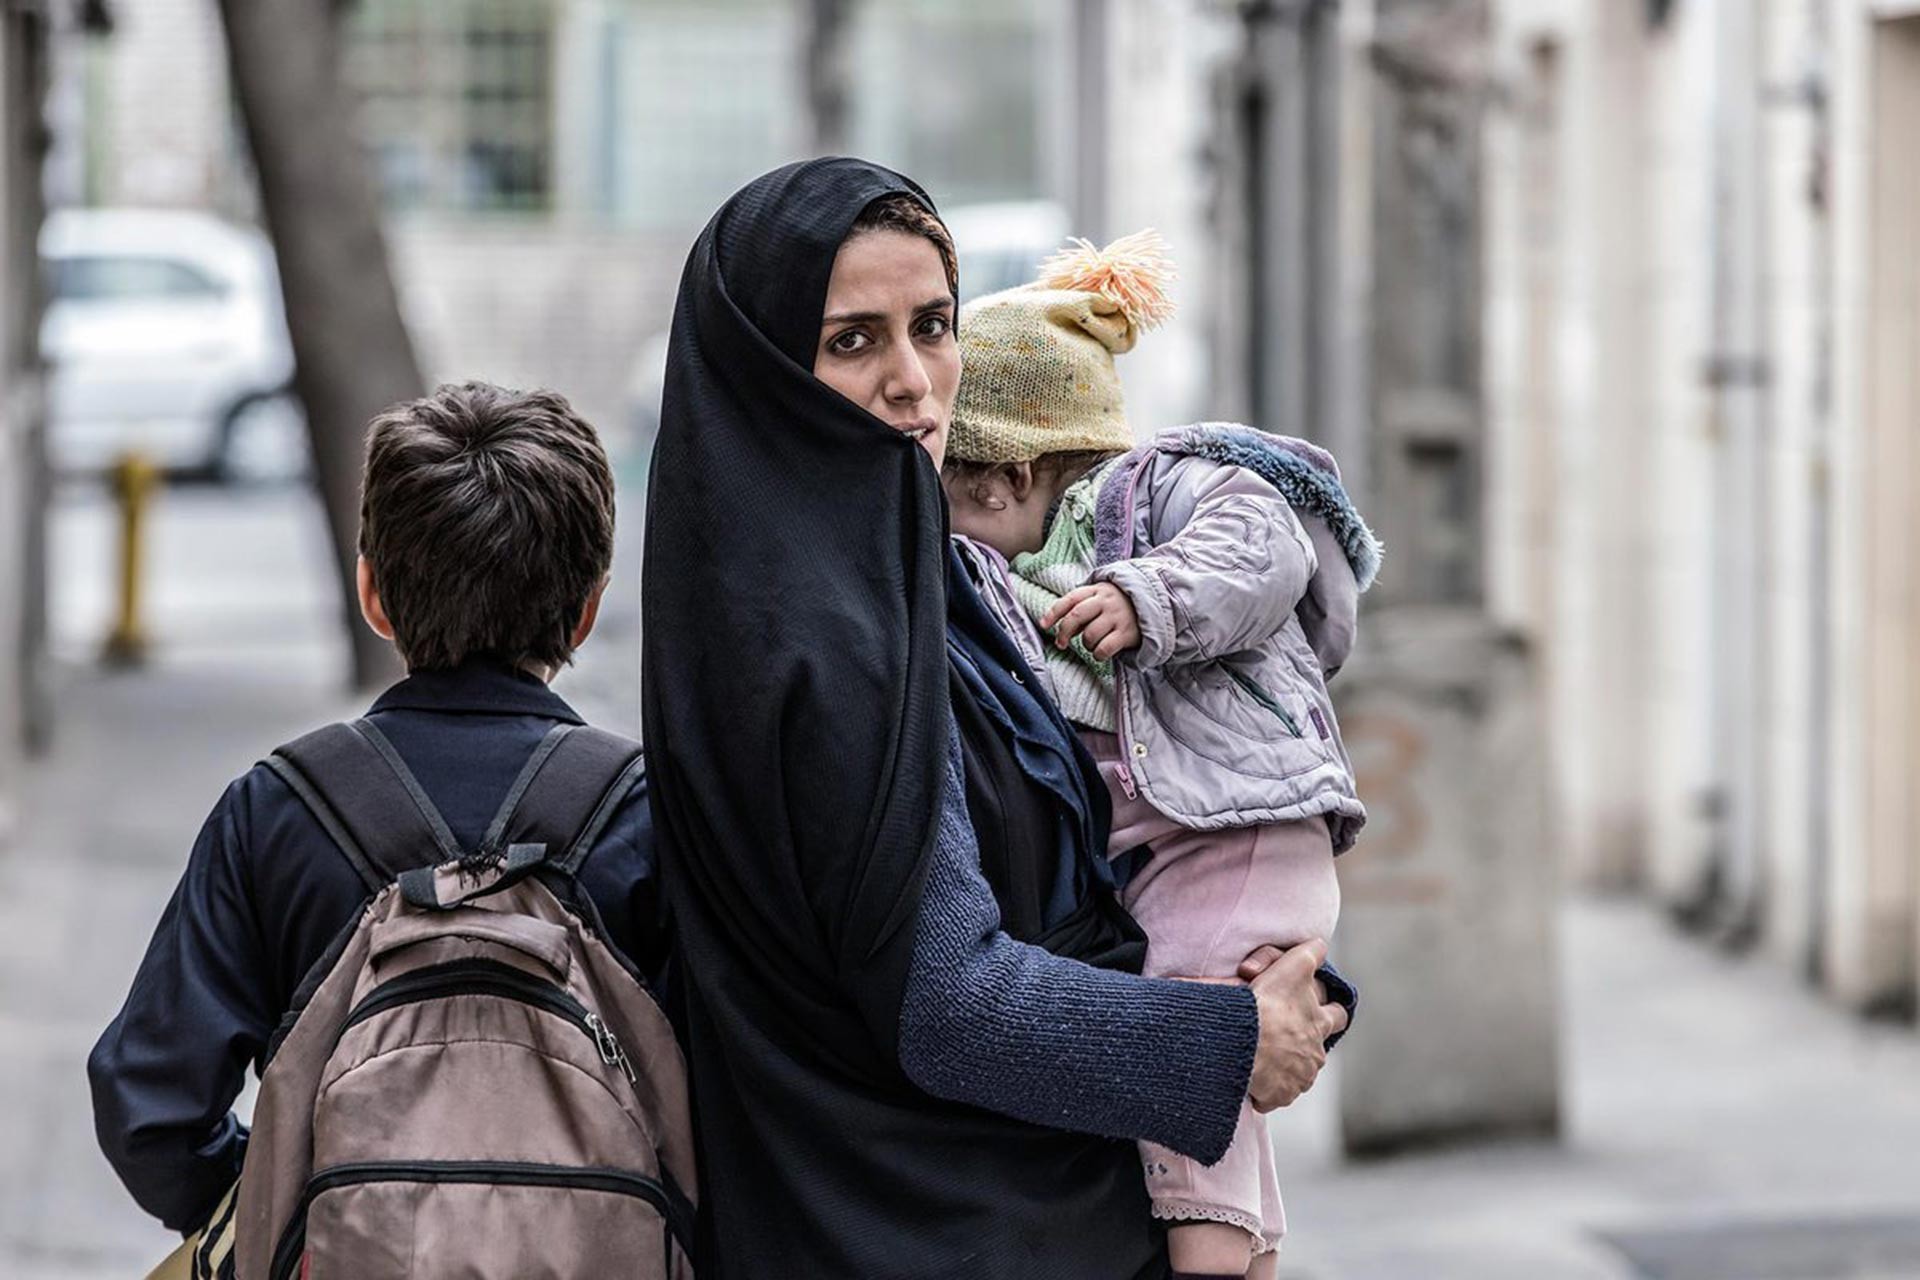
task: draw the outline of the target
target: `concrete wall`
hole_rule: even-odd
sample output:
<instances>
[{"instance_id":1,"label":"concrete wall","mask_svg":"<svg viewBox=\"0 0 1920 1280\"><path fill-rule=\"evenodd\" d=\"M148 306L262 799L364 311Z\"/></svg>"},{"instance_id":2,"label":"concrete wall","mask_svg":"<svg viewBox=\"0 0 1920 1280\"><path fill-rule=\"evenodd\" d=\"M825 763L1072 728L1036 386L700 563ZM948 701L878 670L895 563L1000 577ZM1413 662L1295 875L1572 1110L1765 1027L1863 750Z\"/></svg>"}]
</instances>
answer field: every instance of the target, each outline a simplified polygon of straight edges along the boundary
<instances>
[{"instance_id":1,"label":"concrete wall","mask_svg":"<svg viewBox=\"0 0 1920 1280\"><path fill-rule=\"evenodd\" d=\"M1232 24L1204 12L1192 13L1188 0L1127 0L1109 7L1111 52L1109 83L1127 87L1110 97L1108 184L1105 213L1109 235L1118 236L1149 226L1162 231L1179 275L1173 294L1180 309L1178 321L1147 336L1121 361L1129 416L1139 437L1204 416L1207 401L1206 288L1217 272L1244 269L1244 263L1221 262L1206 227L1211 188L1207 171L1206 135L1212 122L1208 70L1226 50Z\"/></svg>"},{"instance_id":2,"label":"concrete wall","mask_svg":"<svg viewBox=\"0 0 1920 1280\"><path fill-rule=\"evenodd\" d=\"M1920 350L1919 187L1910 124L1920 106L1920 19L1884 16L1865 4L1844 6L1834 28L1835 349L1834 520L1835 715L1832 768L1833 827L1822 955L1832 984L1842 997L1864 1009L1911 1007L1915 977L1916 815L1911 797L1915 766L1920 763L1920 685L1912 674L1920 646L1913 505L1916 465L1912 426L1920 407L1913 378Z\"/></svg>"},{"instance_id":3,"label":"concrete wall","mask_svg":"<svg viewBox=\"0 0 1920 1280\"><path fill-rule=\"evenodd\" d=\"M22 744L23 670L21 661L22 631L17 624L25 583L23 557L26 529L22 514L25 507L24 450L26 439L3 408L15 384L9 369L0 366L0 617L6 624L0 626L0 849L4 846L14 827ZM16 61L13 56L14 15L0 5L0 140L15 136ZM0 184L0 244L5 243L18 213ZM0 298L12 298L20 284L4 257L0 257ZM0 351L8 350L13 333L12 308L0 309Z\"/></svg>"},{"instance_id":4,"label":"concrete wall","mask_svg":"<svg viewBox=\"0 0 1920 1280\"><path fill-rule=\"evenodd\" d=\"M549 385L562 390L589 419L614 438L627 429L630 392L645 341L668 326L687 240L678 234L601 231L585 227L499 223L471 219L424 217L392 221L393 260L407 318L428 380L477 377L513 385Z\"/></svg>"},{"instance_id":5,"label":"concrete wall","mask_svg":"<svg viewBox=\"0 0 1920 1280\"><path fill-rule=\"evenodd\" d=\"M84 149L83 176L74 173L81 189L58 192L60 198L103 204L233 209L251 207L242 145L231 121L225 47L216 6L206 0L117 0L110 6L115 25L110 37L72 42L62 50L64 76L72 80L88 125L82 133L69 133L59 144Z\"/></svg>"},{"instance_id":6,"label":"concrete wall","mask_svg":"<svg viewBox=\"0 0 1920 1280\"><path fill-rule=\"evenodd\" d=\"M1649 745L1661 740L1655 726L1659 657L1654 623L1660 583L1651 571L1649 516L1660 465L1659 413L1650 366L1661 349L1650 337L1660 318L1649 302L1647 256L1658 229L1646 196L1659 146L1630 107L1654 92L1637 6L1597 4L1576 11L1567 46L1565 137L1569 150L1559 174L1565 184L1560 375L1562 567L1559 579L1550 701L1569 873L1590 882L1624 886L1641 878L1651 822Z\"/></svg>"},{"instance_id":7,"label":"concrete wall","mask_svg":"<svg viewBox=\"0 0 1920 1280\"><path fill-rule=\"evenodd\" d=\"M1496 7L1494 99L1502 104L1488 142L1488 377L1492 416L1490 605L1543 643L1564 845L1575 877L1596 884L1640 883L1726 944L1762 944L1788 972L1809 975L1861 1010L1910 1011L1920 964L1920 681L1920 447L1920 159L1910 129L1920 110L1920 5L1904 0L1772 0L1673 7L1665 24L1651 27L1643 7L1590 0L1504 0Z\"/></svg>"},{"instance_id":8,"label":"concrete wall","mask_svg":"<svg viewBox=\"0 0 1920 1280\"><path fill-rule=\"evenodd\" d=\"M1763 336L1770 400L1766 422L1763 620L1768 649L1759 689L1765 708L1760 739L1763 792L1757 809L1763 882L1758 926L1770 949L1791 967L1811 969L1820 929L1818 903L1823 866L1830 855L1830 806L1826 774L1831 707L1831 622L1828 461L1832 428L1832 210L1829 97L1821 77L1829 70L1825 7L1793 0L1771 0L1762 7L1761 45L1764 163Z\"/></svg>"},{"instance_id":9,"label":"concrete wall","mask_svg":"<svg viewBox=\"0 0 1920 1280\"><path fill-rule=\"evenodd\" d=\"M39 306L35 246L42 217L40 166L46 44L41 14L23 6L0 3L0 846L5 843L16 821L24 750L40 718L36 664L45 579L33 563L43 543L44 510L37 466L41 391L38 355Z\"/></svg>"}]
</instances>

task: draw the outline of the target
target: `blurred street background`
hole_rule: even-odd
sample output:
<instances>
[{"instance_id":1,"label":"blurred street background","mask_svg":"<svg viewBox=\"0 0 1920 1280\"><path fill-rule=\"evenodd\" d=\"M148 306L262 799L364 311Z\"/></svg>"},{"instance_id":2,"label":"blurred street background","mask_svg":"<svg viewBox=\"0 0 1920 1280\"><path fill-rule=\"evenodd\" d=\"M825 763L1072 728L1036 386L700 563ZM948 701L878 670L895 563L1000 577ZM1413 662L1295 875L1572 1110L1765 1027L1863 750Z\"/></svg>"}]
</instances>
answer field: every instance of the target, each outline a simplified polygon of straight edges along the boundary
<instances>
[{"instance_id":1,"label":"blurred street background","mask_svg":"<svg viewBox=\"0 0 1920 1280\"><path fill-rule=\"evenodd\" d=\"M1920 0L535 0L0 0L0 1277L140 1277L172 1243L126 1198L94 1145L84 1071L220 787L282 739L364 707L394 667L345 607L361 426L378 407L450 378L557 387L601 427L619 471L621 536L601 627L556 687L592 720L637 733L640 532L673 294L693 235L742 181L796 156L849 151L899 167L930 190L956 233L968 295L1019 283L1063 240L1159 228L1179 268L1178 316L1119 362L1135 434L1211 417L1312 437L1333 450L1389 553L1336 695L1373 819L1341 867L1345 906L1333 953L1364 990L1361 1022L1313 1093L1273 1118L1292 1230L1281 1271L1295 1280L1857 1280L1920 1277L1920 9Z\"/></svg>"}]
</instances>

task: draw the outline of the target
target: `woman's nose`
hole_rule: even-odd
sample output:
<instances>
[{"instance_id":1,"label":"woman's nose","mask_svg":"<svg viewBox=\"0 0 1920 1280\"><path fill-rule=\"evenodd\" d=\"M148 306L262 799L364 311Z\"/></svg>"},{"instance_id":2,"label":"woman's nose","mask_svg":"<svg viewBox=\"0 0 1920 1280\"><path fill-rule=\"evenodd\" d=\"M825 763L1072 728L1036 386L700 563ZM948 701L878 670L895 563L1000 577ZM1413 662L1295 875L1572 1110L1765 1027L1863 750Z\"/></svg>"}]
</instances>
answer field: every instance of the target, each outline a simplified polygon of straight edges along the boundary
<instances>
[{"instance_id":1,"label":"woman's nose","mask_svg":"<svg viewBox=\"0 0 1920 1280\"><path fill-rule=\"evenodd\" d=\"M915 403L925 398L931 391L932 383L917 350L909 345L890 365L884 390L887 399L897 403Z\"/></svg>"}]
</instances>

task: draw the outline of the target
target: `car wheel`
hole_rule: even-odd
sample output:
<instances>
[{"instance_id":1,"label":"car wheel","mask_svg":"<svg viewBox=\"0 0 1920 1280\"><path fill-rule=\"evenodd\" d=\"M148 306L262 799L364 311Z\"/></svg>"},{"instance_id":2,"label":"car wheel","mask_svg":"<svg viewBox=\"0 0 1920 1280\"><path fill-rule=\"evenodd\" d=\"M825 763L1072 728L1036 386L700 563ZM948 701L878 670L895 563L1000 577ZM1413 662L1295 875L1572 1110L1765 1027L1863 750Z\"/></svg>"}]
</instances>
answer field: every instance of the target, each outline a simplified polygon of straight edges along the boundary
<instances>
[{"instance_id":1,"label":"car wheel","mask_svg":"<svg viewBox=\"0 0 1920 1280\"><path fill-rule=\"evenodd\" d=\"M224 418L214 472L220 482L242 486L287 483L306 478L310 474L311 460L304 413L297 399L290 390L255 393L237 401Z\"/></svg>"}]
</instances>

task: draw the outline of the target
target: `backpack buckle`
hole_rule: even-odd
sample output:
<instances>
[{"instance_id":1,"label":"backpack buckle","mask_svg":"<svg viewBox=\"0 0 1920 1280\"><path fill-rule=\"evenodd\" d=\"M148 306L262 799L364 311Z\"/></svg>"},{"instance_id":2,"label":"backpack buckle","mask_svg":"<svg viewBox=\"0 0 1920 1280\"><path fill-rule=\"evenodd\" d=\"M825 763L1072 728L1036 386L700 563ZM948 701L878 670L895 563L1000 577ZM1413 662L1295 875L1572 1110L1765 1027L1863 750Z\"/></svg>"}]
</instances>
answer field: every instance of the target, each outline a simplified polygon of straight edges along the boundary
<instances>
[{"instance_id":1,"label":"backpack buckle","mask_svg":"<svg viewBox=\"0 0 1920 1280\"><path fill-rule=\"evenodd\" d=\"M402 896L408 905L424 910L449 909L478 897L510 887L546 862L546 844L542 843L511 843L498 863L477 873L464 869L458 861L411 869L397 877Z\"/></svg>"}]
</instances>

